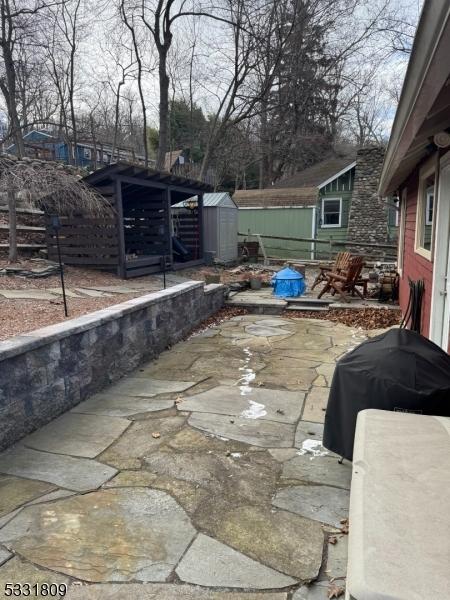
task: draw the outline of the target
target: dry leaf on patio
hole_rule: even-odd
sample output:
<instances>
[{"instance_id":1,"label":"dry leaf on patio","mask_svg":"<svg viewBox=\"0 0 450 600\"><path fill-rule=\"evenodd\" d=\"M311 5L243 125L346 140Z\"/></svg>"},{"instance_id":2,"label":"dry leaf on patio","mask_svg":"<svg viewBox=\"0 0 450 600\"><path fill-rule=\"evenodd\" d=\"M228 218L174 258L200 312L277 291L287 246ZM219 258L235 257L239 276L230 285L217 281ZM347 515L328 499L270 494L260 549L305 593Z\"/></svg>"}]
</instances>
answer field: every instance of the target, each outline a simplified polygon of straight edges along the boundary
<instances>
[{"instance_id":1,"label":"dry leaf on patio","mask_svg":"<svg viewBox=\"0 0 450 600\"><path fill-rule=\"evenodd\" d=\"M151 434L153 438L157 439L161 437L161 434L158 432L154 432Z\"/></svg>"},{"instance_id":2,"label":"dry leaf on patio","mask_svg":"<svg viewBox=\"0 0 450 600\"><path fill-rule=\"evenodd\" d=\"M348 534L349 532L349 520L347 519L341 519L340 522L342 526L341 527L340 531L344 534Z\"/></svg>"},{"instance_id":3,"label":"dry leaf on patio","mask_svg":"<svg viewBox=\"0 0 450 600\"><path fill-rule=\"evenodd\" d=\"M175 404L181 404L179 403L183 402L183 398L180 396L178 396L175 400Z\"/></svg>"},{"instance_id":4,"label":"dry leaf on patio","mask_svg":"<svg viewBox=\"0 0 450 600\"><path fill-rule=\"evenodd\" d=\"M331 536L328 540L329 543L333 545L335 545L336 544L338 540L336 536Z\"/></svg>"},{"instance_id":5,"label":"dry leaf on patio","mask_svg":"<svg viewBox=\"0 0 450 600\"><path fill-rule=\"evenodd\" d=\"M338 586L334 584L331 584L328 590L328 599L337 598L338 598L344 595L345 591L345 587Z\"/></svg>"}]
</instances>

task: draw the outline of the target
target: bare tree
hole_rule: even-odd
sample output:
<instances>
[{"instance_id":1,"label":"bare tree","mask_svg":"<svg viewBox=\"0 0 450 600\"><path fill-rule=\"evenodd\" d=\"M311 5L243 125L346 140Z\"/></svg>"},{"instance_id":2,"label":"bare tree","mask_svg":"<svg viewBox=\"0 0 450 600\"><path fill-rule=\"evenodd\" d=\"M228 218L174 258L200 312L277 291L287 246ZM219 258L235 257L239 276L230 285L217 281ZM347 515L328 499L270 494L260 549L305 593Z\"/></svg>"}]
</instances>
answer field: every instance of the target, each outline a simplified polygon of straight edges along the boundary
<instances>
[{"instance_id":1,"label":"bare tree","mask_svg":"<svg viewBox=\"0 0 450 600\"><path fill-rule=\"evenodd\" d=\"M21 161L15 157L1 155L0 160L0 187L7 190L9 215L9 262L16 262L18 257L17 242L17 225L16 208L18 199L32 207L36 207L63 215L69 215L75 212L81 212L100 216L111 212L112 208L95 190L83 182L75 172L54 163L27 159Z\"/></svg>"}]
</instances>

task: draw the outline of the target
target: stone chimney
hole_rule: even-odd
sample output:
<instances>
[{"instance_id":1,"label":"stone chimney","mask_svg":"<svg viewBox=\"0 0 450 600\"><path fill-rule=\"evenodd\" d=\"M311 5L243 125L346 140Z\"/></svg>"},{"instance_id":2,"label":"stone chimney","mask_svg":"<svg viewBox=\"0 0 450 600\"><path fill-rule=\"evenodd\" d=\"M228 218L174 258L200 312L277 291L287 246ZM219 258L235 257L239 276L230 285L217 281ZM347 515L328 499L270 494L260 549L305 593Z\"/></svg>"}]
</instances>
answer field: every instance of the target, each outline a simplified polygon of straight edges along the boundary
<instances>
[{"instance_id":1,"label":"stone chimney","mask_svg":"<svg viewBox=\"0 0 450 600\"><path fill-rule=\"evenodd\" d=\"M349 213L348 230L348 241L364 243L388 243L388 214L387 205L384 199L378 196L377 190L385 152L384 147L375 146L360 149L357 153L354 186ZM382 255L384 250L361 247L353 248L356 253Z\"/></svg>"}]
</instances>

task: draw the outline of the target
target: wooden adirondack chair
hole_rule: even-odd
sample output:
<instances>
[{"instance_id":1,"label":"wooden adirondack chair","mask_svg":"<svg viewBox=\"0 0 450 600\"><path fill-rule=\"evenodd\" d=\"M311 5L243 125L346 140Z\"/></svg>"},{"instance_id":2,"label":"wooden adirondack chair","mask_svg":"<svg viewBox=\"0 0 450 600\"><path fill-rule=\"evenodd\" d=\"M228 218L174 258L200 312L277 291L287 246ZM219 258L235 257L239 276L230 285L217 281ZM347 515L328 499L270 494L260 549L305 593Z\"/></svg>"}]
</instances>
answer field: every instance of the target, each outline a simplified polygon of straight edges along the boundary
<instances>
[{"instance_id":1,"label":"wooden adirondack chair","mask_svg":"<svg viewBox=\"0 0 450 600\"><path fill-rule=\"evenodd\" d=\"M339 252L336 256L334 265L324 264L319 264L320 271L310 289L313 290L316 286L319 283L327 280L326 274L330 272L339 274L347 269L349 262L352 256L350 252L345 251Z\"/></svg>"},{"instance_id":2,"label":"wooden adirondack chair","mask_svg":"<svg viewBox=\"0 0 450 600\"><path fill-rule=\"evenodd\" d=\"M364 260L362 256L353 256L350 261L346 270L340 273L331 272L326 274L327 281L320 293L319 292L318 298L322 297L325 292L330 292L334 295L337 291L343 301L348 302L350 301L349 295L357 294L363 300L363 296L360 291L356 287L360 281L361 272L364 266Z\"/></svg>"}]
</instances>

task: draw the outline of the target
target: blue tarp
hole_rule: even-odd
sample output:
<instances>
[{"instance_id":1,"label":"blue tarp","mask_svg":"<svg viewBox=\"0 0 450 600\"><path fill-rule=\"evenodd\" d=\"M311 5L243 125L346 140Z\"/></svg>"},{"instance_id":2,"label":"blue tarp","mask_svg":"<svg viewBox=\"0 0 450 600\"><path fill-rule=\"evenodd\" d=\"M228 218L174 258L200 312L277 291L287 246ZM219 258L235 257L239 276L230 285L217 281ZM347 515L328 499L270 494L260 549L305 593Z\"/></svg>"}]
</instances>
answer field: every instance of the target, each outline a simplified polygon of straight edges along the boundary
<instances>
[{"instance_id":1,"label":"blue tarp","mask_svg":"<svg viewBox=\"0 0 450 600\"><path fill-rule=\"evenodd\" d=\"M306 286L304 280L303 275L287 266L272 277L272 285L274 289L274 295L281 297L296 297L301 296L305 292Z\"/></svg>"}]
</instances>

